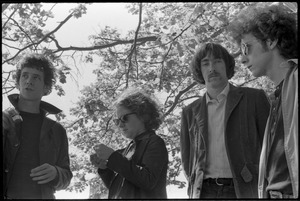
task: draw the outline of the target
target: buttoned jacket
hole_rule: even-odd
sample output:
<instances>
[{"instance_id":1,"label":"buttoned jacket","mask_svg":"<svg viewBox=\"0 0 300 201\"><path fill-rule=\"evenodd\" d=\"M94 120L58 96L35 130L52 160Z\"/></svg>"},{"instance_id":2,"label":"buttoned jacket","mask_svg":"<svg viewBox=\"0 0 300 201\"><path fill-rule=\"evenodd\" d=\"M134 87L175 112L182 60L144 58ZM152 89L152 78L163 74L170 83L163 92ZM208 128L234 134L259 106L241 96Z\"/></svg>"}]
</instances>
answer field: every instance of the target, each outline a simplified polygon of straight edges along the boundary
<instances>
[{"instance_id":1,"label":"buttoned jacket","mask_svg":"<svg viewBox=\"0 0 300 201\"><path fill-rule=\"evenodd\" d=\"M57 170L57 177L52 181L46 184L41 185L42 199L53 199L55 198L54 194L56 190L65 189L70 183L72 177L72 173L70 169L70 164L68 150L68 141L65 129L57 122L46 117L46 113L52 114L56 114L62 111L51 104L41 101L40 106L41 111L43 114L43 121L41 129L39 145L39 164L41 165L47 163L54 166ZM3 138L5 147L4 148L4 162L3 166L4 170L3 190L5 191L12 174L11 174L14 167L16 155L17 156L19 149L21 145L21 127L22 122L18 122L10 126L11 128L6 134ZM8 96L9 99L17 112L18 110L17 106L18 98L19 94L13 94Z\"/></svg>"},{"instance_id":2,"label":"buttoned jacket","mask_svg":"<svg viewBox=\"0 0 300 201\"><path fill-rule=\"evenodd\" d=\"M256 89L243 87L236 87L230 84L229 92L227 98L225 109L224 127L225 131L225 146L233 178L234 186L237 198L258 198L257 188L258 178L258 169L259 159L265 127L270 107L265 91ZM184 108L182 112L180 141L181 147L181 158L184 173L188 181L188 194L190 198L200 198L207 156L208 136L207 112L206 99L205 95Z\"/></svg>"}]
</instances>

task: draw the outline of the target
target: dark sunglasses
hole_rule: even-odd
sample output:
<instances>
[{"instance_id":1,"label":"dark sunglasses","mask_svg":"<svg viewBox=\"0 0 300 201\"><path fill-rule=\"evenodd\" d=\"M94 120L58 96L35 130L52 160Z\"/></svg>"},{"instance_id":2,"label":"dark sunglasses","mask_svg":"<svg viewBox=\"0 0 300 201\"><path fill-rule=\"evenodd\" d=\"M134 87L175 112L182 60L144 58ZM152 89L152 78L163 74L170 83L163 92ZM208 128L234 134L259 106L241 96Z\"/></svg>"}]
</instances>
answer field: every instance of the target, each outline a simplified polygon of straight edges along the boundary
<instances>
[{"instance_id":1,"label":"dark sunglasses","mask_svg":"<svg viewBox=\"0 0 300 201\"><path fill-rule=\"evenodd\" d=\"M241 42L241 50L243 55L248 55L249 51L249 49L248 44L247 44L243 42Z\"/></svg>"},{"instance_id":2,"label":"dark sunglasses","mask_svg":"<svg viewBox=\"0 0 300 201\"><path fill-rule=\"evenodd\" d=\"M113 119L113 122L118 126L120 122L125 123L128 121L128 116L133 114L137 114L133 112L131 113L129 113L124 115L117 119Z\"/></svg>"}]
</instances>

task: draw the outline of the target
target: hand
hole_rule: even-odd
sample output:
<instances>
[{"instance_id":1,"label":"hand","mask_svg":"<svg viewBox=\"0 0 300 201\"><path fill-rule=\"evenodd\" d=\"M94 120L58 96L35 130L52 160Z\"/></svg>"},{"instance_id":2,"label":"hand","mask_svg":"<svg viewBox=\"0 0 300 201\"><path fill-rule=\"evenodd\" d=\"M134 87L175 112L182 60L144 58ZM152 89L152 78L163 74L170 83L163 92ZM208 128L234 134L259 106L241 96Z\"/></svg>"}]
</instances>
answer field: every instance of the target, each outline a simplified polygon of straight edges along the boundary
<instances>
[{"instance_id":1,"label":"hand","mask_svg":"<svg viewBox=\"0 0 300 201\"><path fill-rule=\"evenodd\" d=\"M93 154L91 155L90 156L90 160L93 165L101 169L106 169L107 167L106 165L107 161L102 159L99 159L97 155L98 154Z\"/></svg>"},{"instance_id":2,"label":"hand","mask_svg":"<svg viewBox=\"0 0 300 201\"><path fill-rule=\"evenodd\" d=\"M98 144L100 145L96 145L94 148L99 159L106 160L107 160L114 151L113 149L103 144Z\"/></svg>"},{"instance_id":3,"label":"hand","mask_svg":"<svg viewBox=\"0 0 300 201\"><path fill-rule=\"evenodd\" d=\"M3 111L2 114L2 126L4 130L9 130L11 126L15 126L14 125L13 121L9 114L5 111Z\"/></svg>"},{"instance_id":4,"label":"hand","mask_svg":"<svg viewBox=\"0 0 300 201\"><path fill-rule=\"evenodd\" d=\"M35 168L31 170L31 172L30 176L31 176L33 181L37 181L38 184L45 184L55 179L58 173L55 167L46 163L42 165Z\"/></svg>"},{"instance_id":5,"label":"hand","mask_svg":"<svg viewBox=\"0 0 300 201\"><path fill-rule=\"evenodd\" d=\"M8 108L2 112L2 126L4 130L8 130L12 128L14 128L15 124L13 123L17 123L22 122L22 118L18 112L15 108L10 108L12 107Z\"/></svg>"}]
</instances>

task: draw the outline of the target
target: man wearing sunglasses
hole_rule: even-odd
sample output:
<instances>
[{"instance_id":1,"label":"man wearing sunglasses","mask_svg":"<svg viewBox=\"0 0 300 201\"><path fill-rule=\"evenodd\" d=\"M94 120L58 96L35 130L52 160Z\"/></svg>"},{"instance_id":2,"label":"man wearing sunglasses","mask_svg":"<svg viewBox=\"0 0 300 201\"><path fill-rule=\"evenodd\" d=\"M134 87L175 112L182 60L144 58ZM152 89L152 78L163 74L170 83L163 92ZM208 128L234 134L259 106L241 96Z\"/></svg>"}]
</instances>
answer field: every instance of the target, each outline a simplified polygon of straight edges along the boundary
<instances>
[{"instance_id":1,"label":"man wearing sunglasses","mask_svg":"<svg viewBox=\"0 0 300 201\"><path fill-rule=\"evenodd\" d=\"M276 86L276 90L272 96L272 106L265 132L262 151L260 159L259 180L259 198L298 198L299 194L299 177L298 173L299 169L298 160L299 156L298 141L298 67L297 24L297 17L295 13L285 7L279 4L261 4L243 9L240 13L231 23L229 27L230 33L237 42L241 44L242 56L242 63L247 66L255 77L266 76L272 80Z\"/></svg>"},{"instance_id":2,"label":"man wearing sunglasses","mask_svg":"<svg viewBox=\"0 0 300 201\"><path fill-rule=\"evenodd\" d=\"M265 126L269 111L269 103L263 90L243 87L235 87L227 81L234 76L235 60L224 47L215 43L205 43L197 51L194 57L191 65L191 69L194 79L201 84L205 84L207 90L204 95L184 108L182 112L181 131L181 156L183 169L189 183L188 193L190 198L204 199L209 198L257 198L258 167L259 159Z\"/></svg>"},{"instance_id":3,"label":"man wearing sunglasses","mask_svg":"<svg viewBox=\"0 0 300 201\"><path fill-rule=\"evenodd\" d=\"M95 147L96 154L91 155L91 161L98 169L98 173L109 190L108 199L167 199L166 188L166 183L168 163L168 154L164 140L154 133L159 127L161 123L159 105L142 90L138 90L133 88L125 91L115 103L116 114L117 118L113 120L120 130L125 138L132 140L125 149L115 151L106 145L101 144Z\"/></svg>"}]
</instances>

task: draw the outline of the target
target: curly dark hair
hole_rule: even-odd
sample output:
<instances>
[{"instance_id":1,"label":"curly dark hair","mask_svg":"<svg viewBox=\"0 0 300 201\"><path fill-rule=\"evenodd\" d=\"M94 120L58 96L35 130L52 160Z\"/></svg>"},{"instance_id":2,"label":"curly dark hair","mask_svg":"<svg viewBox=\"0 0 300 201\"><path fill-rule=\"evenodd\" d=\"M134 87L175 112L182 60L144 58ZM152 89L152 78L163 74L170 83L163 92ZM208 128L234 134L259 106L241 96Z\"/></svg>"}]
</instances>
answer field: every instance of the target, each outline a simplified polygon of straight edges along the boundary
<instances>
[{"instance_id":1,"label":"curly dark hair","mask_svg":"<svg viewBox=\"0 0 300 201\"><path fill-rule=\"evenodd\" d=\"M226 74L228 79L232 78L235 72L234 70L235 66L235 61L233 57L224 47L219 44L213 43L207 43L203 45L196 51L196 52L191 63L190 67L194 80L201 84L205 84L205 80L204 79L201 70L201 60L207 56L212 54L215 58L221 58L224 60L226 68Z\"/></svg>"},{"instance_id":2,"label":"curly dark hair","mask_svg":"<svg viewBox=\"0 0 300 201\"><path fill-rule=\"evenodd\" d=\"M144 120L146 130L157 130L161 124L162 123L161 116L162 116L160 110L161 112L158 102L154 96L151 96L144 91L146 90L135 88L129 88L122 93L120 97L116 100L114 104L114 105L116 109L119 105L120 106L124 107L135 113Z\"/></svg>"},{"instance_id":3,"label":"curly dark hair","mask_svg":"<svg viewBox=\"0 0 300 201\"><path fill-rule=\"evenodd\" d=\"M279 48L280 55L287 59L298 58L297 37L297 19L296 15L283 6L265 3L260 3L245 8L232 20L227 28L229 33L234 40L236 41L239 45L244 34L253 34L261 43L266 48L266 41L269 39L273 41L278 39L277 46L278 50Z\"/></svg>"},{"instance_id":4,"label":"curly dark hair","mask_svg":"<svg viewBox=\"0 0 300 201\"><path fill-rule=\"evenodd\" d=\"M21 73L22 71L25 67L32 68L36 69L44 73L44 83L48 90L44 95L47 95L51 93L53 85L55 84L56 80L56 71L53 65L48 58L41 54L31 53L33 54L28 54L24 57L21 60L17 65L16 73L15 73L14 77L16 84L19 84Z\"/></svg>"}]
</instances>

